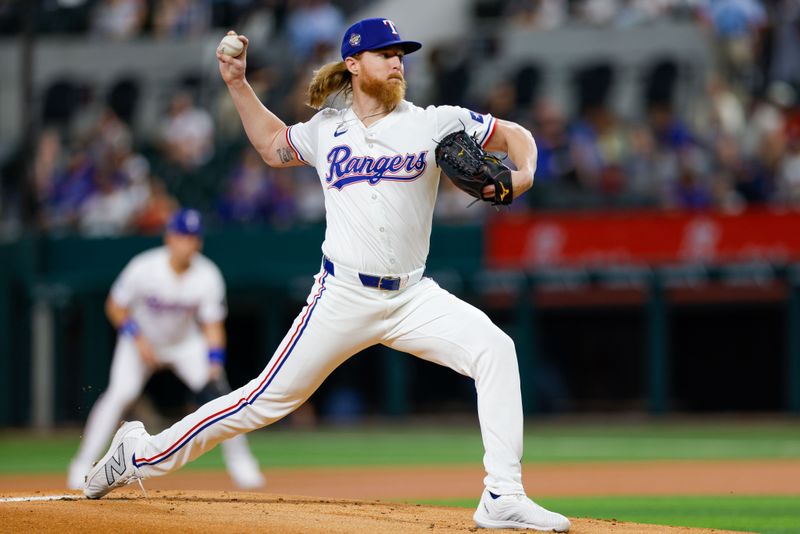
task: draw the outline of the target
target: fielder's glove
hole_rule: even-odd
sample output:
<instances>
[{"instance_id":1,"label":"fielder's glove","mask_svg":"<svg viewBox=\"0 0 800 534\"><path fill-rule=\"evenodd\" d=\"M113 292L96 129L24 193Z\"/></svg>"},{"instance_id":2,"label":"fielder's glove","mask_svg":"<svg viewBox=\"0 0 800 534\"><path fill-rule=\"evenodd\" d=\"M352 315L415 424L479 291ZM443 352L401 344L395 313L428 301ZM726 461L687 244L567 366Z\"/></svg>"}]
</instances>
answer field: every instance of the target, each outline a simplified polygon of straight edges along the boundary
<instances>
[{"instance_id":1,"label":"fielder's glove","mask_svg":"<svg viewBox=\"0 0 800 534\"><path fill-rule=\"evenodd\" d=\"M215 380L210 381L199 391L194 394L195 402L199 405L205 404L223 395L230 393L232 390L226 378L224 373Z\"/></svg>"},{"instance_id":2,"label":"fielder's glove","mask_svg":"<svg viewBox=\"0 0 800 534\"><path fill-rule=\"evenodd\" d=\"M513 199L513 194L510 169L496 157L486 152L479 144L476 139L463 130L446 135L438 144L435 150L436 163L458 188L479 200L490 202L494 205L510 205ZM494 185L495 193L493 197L484 198L482 191L486 185Z\"/></svg>"}]
</instances>

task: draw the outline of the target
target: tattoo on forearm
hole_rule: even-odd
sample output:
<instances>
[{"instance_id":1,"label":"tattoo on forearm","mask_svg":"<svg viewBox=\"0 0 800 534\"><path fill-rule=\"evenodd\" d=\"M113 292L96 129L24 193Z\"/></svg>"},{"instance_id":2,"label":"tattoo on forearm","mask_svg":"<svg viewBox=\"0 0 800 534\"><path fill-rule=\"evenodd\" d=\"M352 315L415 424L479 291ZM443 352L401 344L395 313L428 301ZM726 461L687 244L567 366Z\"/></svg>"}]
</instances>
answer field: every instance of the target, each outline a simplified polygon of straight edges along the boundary
<instances>
[{"instance_id":1,"label":"tattoo on forearm","mask_svg":"<svg viewBox=\"0 0 800 534\"><path fill-rule=\"evenodd\" d=\"M287 163L294 160L294 154L292 150L288 147L284 147L277 150L278 155L282 163Z\"/></svg>"}]
</instances>

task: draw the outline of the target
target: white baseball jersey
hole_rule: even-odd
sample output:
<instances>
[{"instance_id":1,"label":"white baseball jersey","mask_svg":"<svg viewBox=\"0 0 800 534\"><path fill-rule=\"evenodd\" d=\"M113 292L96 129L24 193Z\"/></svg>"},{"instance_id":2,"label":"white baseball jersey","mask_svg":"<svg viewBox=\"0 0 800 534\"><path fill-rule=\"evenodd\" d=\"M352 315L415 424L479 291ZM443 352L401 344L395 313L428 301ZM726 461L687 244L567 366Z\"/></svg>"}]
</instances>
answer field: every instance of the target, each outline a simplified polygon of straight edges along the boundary
<instances>
[{"instance_id":1,"label":"white baseball jersey","mask_svg":"<svg viewBox=\"0 0 800 534\"><path fill-rule=\"evenodd\" d=\"M185 339L190 335L199 333L198 323L212 323L224 320L227 312L225 300L225 286L223 278L217 266L202 254L195 255L188 270L179 275L169 265L169 250L164 246L140 253L130 261L112 286L111 296L117 304L129 309L132 316L138 324L144 336L155 346L172 345Z\"/></svg>"},{"instance_id":2,"label":"white baseball jersey","mask_svg":"<svg viewBox=\"0 0 800 534\"><path fill-rule=\"evenodd\" d=\"M445 106L421 108L403 100L389 115L366 128L350 108L343 110L323 109L306 123L297 124L287 129L287 139L299 159L317 169L325 194L327 225L323 253L334 261L361 272L391 275L408 273L424 267L428 253L433 211L436 200L440 171L435 161L434 151L438 140L450 133L464 128L485 146L494 131L496 120L490 115L481 115L460 107Z\"/></svg>"}]
</instances>

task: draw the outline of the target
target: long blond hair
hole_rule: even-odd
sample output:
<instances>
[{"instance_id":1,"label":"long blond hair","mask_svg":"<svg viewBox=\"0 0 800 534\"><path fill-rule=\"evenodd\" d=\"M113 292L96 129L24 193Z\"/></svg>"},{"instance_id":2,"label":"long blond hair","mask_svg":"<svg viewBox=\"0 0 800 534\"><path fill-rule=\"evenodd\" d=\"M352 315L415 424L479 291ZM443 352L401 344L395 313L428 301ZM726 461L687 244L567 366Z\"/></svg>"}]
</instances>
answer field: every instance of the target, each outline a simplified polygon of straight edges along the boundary
<instances>
[{"instance_id":1,"label":"long blond hair","mask_svg":"<svg viewBox=\"0 0 800 534\"><path fill-rule=\"evenodd\" d=\"M308 105L316 109L320 109L331 94L338 93L343 93L345 97L349 97L352 93L352 76L348 69L344 61L334 61L324 65L314 73L308 89Z\"/></svg>"}]
</instances>

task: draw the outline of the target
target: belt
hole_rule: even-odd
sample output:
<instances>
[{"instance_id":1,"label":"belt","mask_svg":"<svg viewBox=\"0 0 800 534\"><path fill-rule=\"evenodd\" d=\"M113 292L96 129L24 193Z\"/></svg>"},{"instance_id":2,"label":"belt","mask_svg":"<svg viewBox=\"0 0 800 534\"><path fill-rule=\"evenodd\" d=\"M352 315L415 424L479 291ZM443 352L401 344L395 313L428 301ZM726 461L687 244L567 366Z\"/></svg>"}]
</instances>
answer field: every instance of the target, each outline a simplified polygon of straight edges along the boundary
<instances>
[{"instance_id":1,"label":"belt","mask_svg":"<svg viewBox=\"0 0 800 534\"><path fill-rule=\"evenodd\" d=\"M377 275L362 273L339 265L335 266L332 261L323 255L322 260L323 268L334 277L349 281L353 283L360 283L364 286L377 288L382 290L397 291L417 282L421 279L424 272L424 268L418 269L410 273L403 275Z\"/></svg>"}]
</instances>

